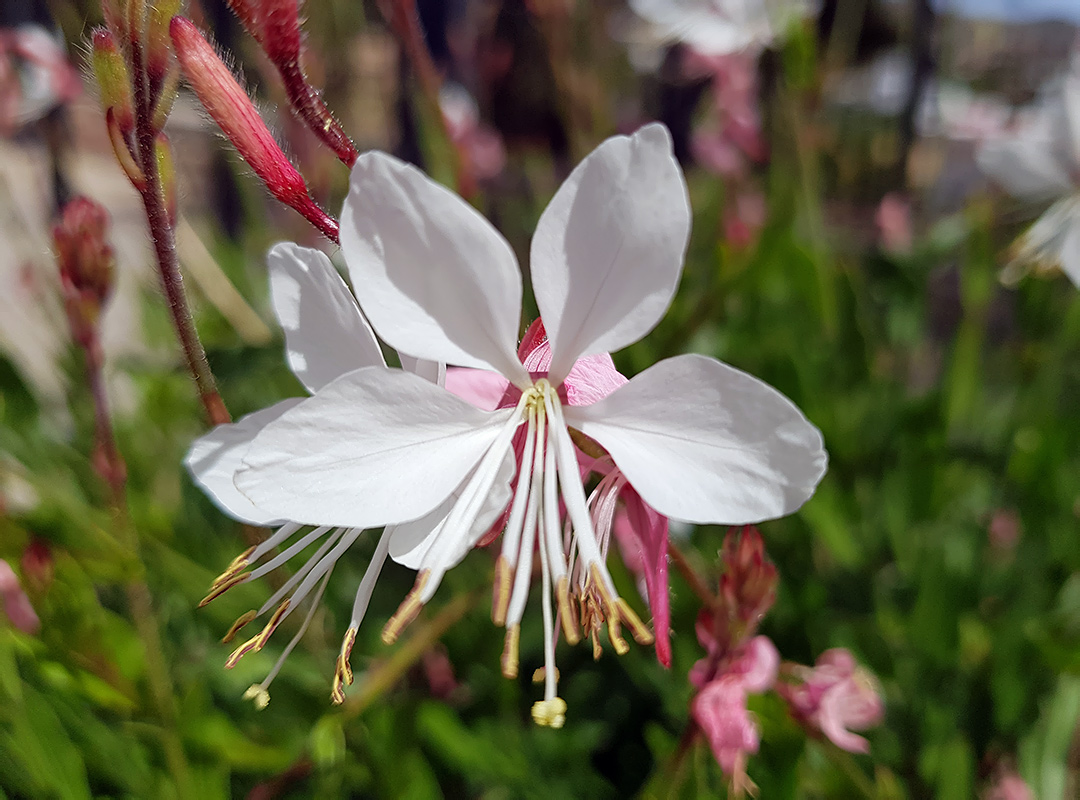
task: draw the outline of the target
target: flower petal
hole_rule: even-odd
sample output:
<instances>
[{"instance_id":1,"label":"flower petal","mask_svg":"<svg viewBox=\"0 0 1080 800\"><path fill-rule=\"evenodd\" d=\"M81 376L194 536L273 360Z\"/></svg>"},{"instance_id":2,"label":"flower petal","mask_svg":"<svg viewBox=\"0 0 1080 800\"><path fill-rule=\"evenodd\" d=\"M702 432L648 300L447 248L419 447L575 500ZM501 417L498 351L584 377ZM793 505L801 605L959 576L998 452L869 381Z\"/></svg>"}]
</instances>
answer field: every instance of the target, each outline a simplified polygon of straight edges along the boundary
<instances>
[{"instance_id":1,"label":"flower petal","mask_svg":"<svg viewBox=\"0 0 1080 800\"><path fill-rule=\"evenodd\" d=\"M603 445L644 501L665 516L696 523L747 524L791 514L810 497L826 469L827 459L821 435L790 400L756 378L713 359L697 355L685 355L659 362L601 401L590 406L565 408L566 421Z\"/></svg>"},{"instance_id":2,"label":"flower petal","mask_svg":"<svg viewBox=\"0 0 1080 800\"><path fill-rule=\"evenodd\" d=\"M260 411L247 415L232 423L219 425L193 443L184 461L193 479L225 513L243 522L261 526L276 526L282 524L283 519L266 513L255 507L245 495L238 491L234 483L234 475L242 465L242 459L255 436L267 425L301 402L305 398L290 398Z\"/></svg>"},{"instance_id":3,"label":"flower petal","mask_svg":"<svg viewBox=\"0 0 1080 800\"><path fill-rule=\"evenodd\" d=\"M409 521L427 514L451 494L491 445L513 411L484 412L420 377L398 370L377 367L354 371L333 382L266 427L254 439L235 478L237 488L266 514L312 524L364 528Z\"/></svg>"},{"instance_id":4,"label":"flower petal","mask_svg":"<svg viewBox=\"0 0 1080 800\"><path fill-rule=\"evenodd\" d=\"M471 477L471 473L458 488L433 511L418 520L396 526L390 544L390 556L396 562L411 569L418 569L433 541L442 531L446 519ZM500 468L498 477L467 537L447 560L447 569L457 565L490 528L495 521L504 511L512 496L511 483L516 466L515 454L510 449Z\"/></svg>"},{"instance_id":5,"label":"flower petal","mask_svg":"<svg viewBox=\"0 0 1080 800\"><path fill-rule=\"evenodd\" d=\"M275 312L285 333L287 360L298 378L312 394L340 375L358 368L385 364L377 341L346 284L323 252L289 243L281 243L272 248L268 257L271 294Z\"/></svg>"},{"instance_id":6,"label":"flower petal","mask_svg":"<svg viewBox=\"0 0 1080 800\"><path fill-rule=\"evenodd\" d=\"M523 386L528 379L515 354L521 306L521 278L513 252L503 237L464 200L422 174L419 170L382 152L361 154L353 169L341 221L341 245L356 295L376 331L391 347L416 357L451 364L496 370Z\"/></svg>"},{"instance_id":7,"label":"flower petal","mask_svg":"<svg viewBox=\"0 0 1080 800\"><path fill-rule=\"evenodd\" d=\"M671 667L670 620L670 594L668 576L668 520L644 503L632 487L628 486L623 489L622 496L625 506L629 531L637 540L642 560L643 574L648 594L649 607L652 614L657 659L662 666Z\"/></svg>"},{"instance_id":8,"label":"flower petal","mask_svg":"<svg viewBox=\"0 0 1080 800\"><path fill-rule=\"evenodd\" d=\"M1067 168L1058 157L1055 137L1061 134L1048 130L1030 128L1020 131L1017 135L988 141L977 150L976 159L980 169L1015 197L1036 201L1059 197L1069 192L1070 186Z\"/></svg>"},{"instance_id":9,"label":"flower petal","mask_svg":"<svg viewBox=\"0 0 1080 800\"><path fill-rule=\"evenodd\" d=\"M399 353L399 357L403 370L415 374L439 386L445 386L446 367L444 363L415 358L403 353Z\"/></svg>"},{"instance_id":10,"label":"flower petal","mask_svg":"<svg viewBox=\"0 0 1080 800\"><path fill-rule=\"evenodd\" d=\"M510 383L500 374L495 372L465 368L447 368L445 386L447 390L468 401L479 408L486 410L494 410L498 408Z\"/></svg>"},{"instance_id":11,"label":"flower petal","mask_svg":"<svg viewBox=\"0 0 1080 800\"><path fill-rule=\"evenodd\" d=\"M532 242L531 265L535 295L553 350L551 378L560 383L580 356L619 349L640 339L657 324L670 302L678 282L690 231L690 212L685 181L673 155L670 135L662 125L651 123L630 137L618 136L606 140L573 171L542 214Z\"/></svg>"}]
</instances>

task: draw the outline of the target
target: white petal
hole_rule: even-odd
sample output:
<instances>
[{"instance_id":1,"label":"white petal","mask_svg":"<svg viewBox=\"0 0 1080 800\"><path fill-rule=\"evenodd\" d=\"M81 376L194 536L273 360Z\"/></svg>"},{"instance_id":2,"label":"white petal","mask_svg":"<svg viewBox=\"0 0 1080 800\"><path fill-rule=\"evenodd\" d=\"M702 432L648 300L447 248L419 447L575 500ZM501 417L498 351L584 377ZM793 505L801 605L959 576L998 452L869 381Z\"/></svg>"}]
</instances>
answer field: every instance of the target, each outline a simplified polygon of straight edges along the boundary
<instances>
[{"instance_id":1,"label":"white petal","mask_svg":"<svg viewBox=\"0 0 1080 800\"><path fill-rule=\"evenodd\" d=\"M234 486L234 475L241 466L242 458L254 437L267 425L301 402L304 398L291 398L259 411L245 416L233 423L219 425L193 443L183 462L193 479L223 511L242 522L263 526L276 526L282 524L282 518L264 513Z\"/></svg>"},{"instance_id":2,"label":"white petal","mask_svg":"<svg viewBox=\"0 0 1080 800\"><path fill-rule=\"evenodd\" d=\"M980 147L976 155L977 163L983 172L1006 189L1012 195L1022 199L1043 200L1063 195L1070 190L1068 171L1056 155L1057 149L1052 139L1033 130L1024 130L1016 136L989 141Z\"/></svg>"},{"instance_id":3,"label":"white petal","mask_svg":"<svg viewBox=\"0 0 1080 800\"><path fill-rule=\"evenodd\" d=\"M275 311L286 337L286 352L290 367L307 389L313 393L342 374L359 368L384 364L383 356L371 328L361 314L353 295L326 255L320 251L282 242L272 248L268 257L271 294Z\"/></svg>"},{"instance_id":4,"label":"white petal","mask_svg":"<svg viewBox=\"0 0 1080 800\"><path fill-rule=\"evenodd\" d=\"M356 296L378 334L395 349L427 360L496 370L523 386L528 377L515 355L521 308L521 278L513 252L503 237L466 202L413 167L381 152L361 154L353 169L341 221L341 244Z\"/></svg>"},{"instance_id":5,"label":"white petal","mask_svg":"<svg viewBox=\"0 0 1080 800\"><path fill-rule=\"evenodd\" d=\"M249 448L235 479L237 488L265 513L310 524L367 528L413 520L433 510L456 488L490 446L513 411L484 412L422 378L399 370L376 367L349 372L260 431Z\"/></svg>"},{"instance_id":6,"label":"white petal","mask_svg":"<svg viewBox=\"0 0 1080 800\"><path fill-rule=\"evenodd\" d=\"M395 562L412 569L418 569L434 540L442 531L444 523L453 506L460 497L465 485L472 476L471 472L458 488L441 504L433 511L418 520L396 526L390 543L390 556ZM456 565L489 530L508 505L511 498L511 483L516 467L516 461L512 449L502 464L492 492L488 495L480 512L467 537L447 560L447 569Z\"/></svg>"},{"instance_id":7,"label":"white petal","mask_svg":"<svg viewBox=\"0 0 1080 800\"><path fill-rule=\"evenodd\" d=\"M415 358L403 353L398 353L403 369L419 376L438 386L445 386L446 367L444 363Z\"/></svg>"},{"instance_id":8,"label":"white petal","mask_svg":"<svg viewBox=\"0 0 1080 800\"><path fill-rule=\"evenodd\" d=\"M810 497L825 471L827 461L821 434L786 397L754 377L705 356L687 355L661 361L603 400L590 406L564 407L567 423L597 440L606 449L645 502L666 516L695 523L750 524L792 513Z\"/></svg>"},{"instance_id":9,"label":"white petal","mask_svg":"<svg viewBox=\"0 0 1080 800\"><path fill-rule=\"evenodd\" d=\"M630 137L617 136L606 140L573 171L542 214L532 242L531 267L535 295L553 352L551 378L560 383L580 356L615 351L640 339L656 325L669 305L680 276L690 228L690 212L685 181L673 155L670 136L664 126L651 123Z\"/></svg>"}]
</instances>

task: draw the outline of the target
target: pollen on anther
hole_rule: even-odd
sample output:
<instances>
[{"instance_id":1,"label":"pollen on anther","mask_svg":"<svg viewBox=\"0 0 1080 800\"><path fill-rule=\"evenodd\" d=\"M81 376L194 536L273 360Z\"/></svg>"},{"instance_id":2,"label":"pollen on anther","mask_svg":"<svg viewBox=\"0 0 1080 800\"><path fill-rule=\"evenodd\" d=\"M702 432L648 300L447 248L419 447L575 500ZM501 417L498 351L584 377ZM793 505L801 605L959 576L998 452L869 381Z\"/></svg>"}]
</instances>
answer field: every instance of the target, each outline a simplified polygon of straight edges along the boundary
<instances>
[{"instance_id":1,"label":"pollen on anther","mask_svg":"<svg viewBox=\"0 0 1080 800\"><path fill-rule=\"evenodd\" d=\"M253 684L243 693L243 699L248 700L253 700L256 709L261 710L265 709L270 701L270 697L268 692L261 684Z\"/></svg>"},{"instance_id":2,"label":"pollen on anther","mask_svg":"<svg viewBox=\"0 0 1080 800\"><path fill-rule=\"evenodd\" d=\"M392 617L388 620L382 632L381 637L384 644L391 645L396 641L400 634L419 614L423 606L420 596L430 576L430 570L423 570L418 575L413 588L406 597Z\"/></svg>"},{"instance_id":3,"label":"pollen on anther","mask_svg":"<svg viewBox=\"0 0 1080 800\"><path fill-rule=\"evenodd\" d=\"M556 697L549 699L535 702L532 708L532 716L535 724L556 729L562 728L565 723L565 714L568 706L562 698Z\"/></svg>"}]
</instances>

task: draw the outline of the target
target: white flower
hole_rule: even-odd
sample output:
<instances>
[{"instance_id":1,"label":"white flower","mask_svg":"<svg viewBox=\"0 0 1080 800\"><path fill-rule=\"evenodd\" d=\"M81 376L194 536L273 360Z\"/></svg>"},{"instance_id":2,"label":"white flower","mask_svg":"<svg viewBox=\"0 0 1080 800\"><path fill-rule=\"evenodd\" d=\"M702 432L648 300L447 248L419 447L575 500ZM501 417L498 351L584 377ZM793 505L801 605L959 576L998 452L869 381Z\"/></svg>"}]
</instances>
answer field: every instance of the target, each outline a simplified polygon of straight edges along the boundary
<instances>
[{"instance_id":1,"label":"white flower","mask_svg":"<svg viewBox=\"0 0 1080 800\"><path fill-rule=\"evenodd\" d=\"M203 605L234 586L268 574L320 539L321 545L305 564L258 609L242 616L226 637L226 641L251 620L275 609L263 631L237 648L226 663L233 667L244 654L263 648L275 628L315 589L306 619L267 677L249 691L261 707L268 701L267 688L310 622L337 560L363 532L363 528L320 524L277 555L273 550L298 534L307 523L318 523L317 517L278 517L256 508L234 485L234 476L252 439L268 424L302 401L296 397L246 416L234 423L219 426L195 442L184 461L196 482L230 515L249 524L278 527L274 534L236 559L212 586ZM315 392L343 374L363 367L386 368L379 345L346 285L323 252L281 243L271 250L268 260L273 306L286 335L287 360L296 376L310 392ZM430 517L408 526L388 527L382 535L356 595L352 616L335 677L333 696L338 703L343 699L342 682L351 683L348 656L388 551L401 541L406 549L416 536L432 528L440 521ZM478 524L490 526L509 498L509 467L505 468L491 500L499 507L479 514ZM442 379L439 365L402 356L402 360L412 371L438 383ZM267 556L273 556L257 567L251 568Z\"/></svg>"},{"instance_id":2,"label":"white flower","mask_svg":"<svg viewBox=\"0 0 1080 800\"><path fill-rule=\"evenodd\" d=\"M1080 49L1074 54L1068 73L1045 91L1039 102L1020 123L1013 134L988 141L978 150L977 158L980 168L1018 198L1032 202L1054 201L1038 220L1015 243L1011 259L1002 276L1005 282L1014 283L1032 266L1039 273L1061 268L1075 285L1080 286Z\"/></svg>"},{"instance_id":3,"label":"white flower","mask_svg":"<svg viewBox=\"0 0 1080 800\"><path fill-rule=\"evenodd\" d=\"M820 433L791 402L759 380L710 358L690 354L661 361L592 406L565 406L560 386L578 357L621 349L649 333L667 309L679 279L690 227L687 191L664 127L650 124L633 136L608 139L576 168L542 214L530 249L533 290L550 339L553 360L546 375L529 375L515 354L522 295L521 276L509 245L471 206L412 167L382 153L367 153L355 164L341 222L342 250L364 312L383 341L426 360L497 371L522 393L516 407L485 411L408 372L377 367L348 372L270 422L254 438L235 477L236 487L265 515L351 529L406 522L435 513L447 516L429 535L416 535L411 548L389 547L393 558L420 570L413 590L383 631L390 642L432 597L445 573L478 540L476 516L491 506L500 468L509 463L517 474L497 565L494 618L507 627L503 672L516 675L519 630L530 586L534 547L540 553L545 641L545 700L533 708L537 723L561 726L566 705L555 694L553 593L564 634L571 643L580 638L572 596L587 617L604 617L615 650L626 651L619 625L626 623L640 642L652 636L616 592L597 544L570 429L602 446L644 501L663 515L689 522L743 524L791 514L811 495L827 465ZM523 446L519 469L513 451L515 435Z\"/></svg>"},{"instance_id":4,"label":"white flower","mask_svg":"<svg viewBox=\"0 0 1080 800\"><path fill-rule=\"evenodd\" d=\"M806 0L629 0L630 9L651 25L653 37L664 43L680 41L704 56L722 55L749 50L758 50L770 46L794 20L803 18L814 12L817 4Z\"/></svg>"}]
</instances>

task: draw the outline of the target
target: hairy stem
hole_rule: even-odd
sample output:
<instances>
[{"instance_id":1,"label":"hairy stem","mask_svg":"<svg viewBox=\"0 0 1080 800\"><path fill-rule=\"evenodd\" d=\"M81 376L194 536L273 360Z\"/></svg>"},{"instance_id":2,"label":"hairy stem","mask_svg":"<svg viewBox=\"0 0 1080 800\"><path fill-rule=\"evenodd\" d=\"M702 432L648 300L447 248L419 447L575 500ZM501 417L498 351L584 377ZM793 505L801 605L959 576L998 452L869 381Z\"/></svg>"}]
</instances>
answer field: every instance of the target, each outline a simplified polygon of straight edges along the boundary
<instances>
[{"instance_id":1,"label":"hairy stem","mask_svg":"<svg viewBox=\"0 0 1080 800\"><path fill-rule=\"evenodd\" d=\"M215 425L229 422L231 418L219 393L203 347L197 333L185 293L177 256L175 234L165 203L155 150L156 132L153 123L153 113L141 51L141 43L136 38L131 43L136 131L136 145L139 163L145 177L145 186L140 191L157 263L161 284L188 369L194 380L209 421Z\"/></svg>"}]
</instances>

